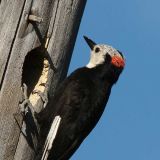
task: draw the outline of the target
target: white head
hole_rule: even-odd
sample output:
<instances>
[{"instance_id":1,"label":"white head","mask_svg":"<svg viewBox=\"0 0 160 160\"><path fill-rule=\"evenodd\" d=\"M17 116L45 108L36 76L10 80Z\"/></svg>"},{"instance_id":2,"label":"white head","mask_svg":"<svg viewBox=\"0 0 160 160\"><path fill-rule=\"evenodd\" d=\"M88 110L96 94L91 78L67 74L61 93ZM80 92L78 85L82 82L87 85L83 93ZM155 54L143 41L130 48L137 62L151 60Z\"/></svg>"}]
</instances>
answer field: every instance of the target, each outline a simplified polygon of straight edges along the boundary
<instances>
[{"instance_id":1,"label":"white head","mask_svg":"<svg viewBox=\"0 0 160 160\"><path fill-rule=\"evenodd\" d=\"M90 60L86 67L89 68L93 68L101 64L105 63L105 61L107 54L111 57L111 60L113 57L114 61L116 56L116 63L121 60L123 63L124 61L124 59L122 54L118 51L112 47L107 45L101 44L97 44L90 39L84 36L84 38L91 49L91 53ZM125 67L122 65L121 63L122 67Z\"/></svg>"}]
</instances>

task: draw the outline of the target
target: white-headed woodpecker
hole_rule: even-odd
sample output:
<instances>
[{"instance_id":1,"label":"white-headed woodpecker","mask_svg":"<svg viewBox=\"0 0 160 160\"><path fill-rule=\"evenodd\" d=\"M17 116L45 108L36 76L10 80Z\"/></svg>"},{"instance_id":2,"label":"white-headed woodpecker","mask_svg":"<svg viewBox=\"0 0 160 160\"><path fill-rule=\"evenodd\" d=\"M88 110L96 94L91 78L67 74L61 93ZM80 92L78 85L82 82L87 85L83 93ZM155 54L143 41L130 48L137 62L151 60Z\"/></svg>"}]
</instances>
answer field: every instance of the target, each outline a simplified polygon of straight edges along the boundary
<instances>
[{"instance_id":1,"label":"white-headed woodpecker","mask_svg":"<svg viewBox=\"0 0 160 160\"><path fill-rule=\"evenodd\" d=\"M84 67L78 69L74 71L71 75L67 77L57 89L54 97L49 103L47 107L41 112L39 116L41 120L41 132L47 134L50 128L52 122L55 116L59 115L61 118L61 122L51 150L49 155L48 160L68 160L92 130L95 126L99 120L104 110L110 94L112 86L116 83L125 65L125 61L122 53L110 46L101 44L97 44L90 39L84 36L84 38L91 49L91 54L89 63Z\"/></svg>"}]
</instances>

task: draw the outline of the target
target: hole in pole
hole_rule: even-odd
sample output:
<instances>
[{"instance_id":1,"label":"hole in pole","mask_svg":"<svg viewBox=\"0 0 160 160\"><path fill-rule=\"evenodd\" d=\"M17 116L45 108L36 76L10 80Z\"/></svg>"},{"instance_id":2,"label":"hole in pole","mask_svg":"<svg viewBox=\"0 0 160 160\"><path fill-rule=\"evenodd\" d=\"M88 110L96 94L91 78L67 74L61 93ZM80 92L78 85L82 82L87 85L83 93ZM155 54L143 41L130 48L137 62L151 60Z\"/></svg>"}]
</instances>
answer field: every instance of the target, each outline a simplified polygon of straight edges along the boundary
<instances>
[{"instance_id":1,"label":"hole in pole","mask_svg":"<svg viewBox=\"0 0 160 160\"><path fill-rule=\"evenodd\" d=\"M26 55L25 60L23 65L22 78L22 85L24 82L27 86L27 94L29 98L29 99L33 106L35 106L40 98L40 97L37 92L44 93L48 77L49 65L49 64L48 60L44 57L44 53L41 50L41 48L37 48L31 51Z\"/></svg>"}]
</instances>

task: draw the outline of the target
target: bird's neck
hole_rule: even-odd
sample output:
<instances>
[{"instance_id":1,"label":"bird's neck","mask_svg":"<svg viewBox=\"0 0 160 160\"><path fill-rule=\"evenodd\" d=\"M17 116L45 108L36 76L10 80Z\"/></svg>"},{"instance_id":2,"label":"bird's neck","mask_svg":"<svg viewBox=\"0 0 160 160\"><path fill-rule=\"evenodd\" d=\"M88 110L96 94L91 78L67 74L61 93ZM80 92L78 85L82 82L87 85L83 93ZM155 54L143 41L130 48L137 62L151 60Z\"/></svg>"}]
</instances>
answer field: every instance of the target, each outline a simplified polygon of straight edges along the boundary
<instances>
[{"instance_id":1,"label":"bird's neck","mask_svg":"<svg viewBox=\"0 0 160 160\"><path fill-rule=\"evenodd\" d=\"M104 64L100 65L94 68L90 69L91 74L102 81L106 82L104 81L106 81L112 85L117 82L117 81L122 70L122 69L116 67L111 64Z\"/></svg>"}]
</instances>

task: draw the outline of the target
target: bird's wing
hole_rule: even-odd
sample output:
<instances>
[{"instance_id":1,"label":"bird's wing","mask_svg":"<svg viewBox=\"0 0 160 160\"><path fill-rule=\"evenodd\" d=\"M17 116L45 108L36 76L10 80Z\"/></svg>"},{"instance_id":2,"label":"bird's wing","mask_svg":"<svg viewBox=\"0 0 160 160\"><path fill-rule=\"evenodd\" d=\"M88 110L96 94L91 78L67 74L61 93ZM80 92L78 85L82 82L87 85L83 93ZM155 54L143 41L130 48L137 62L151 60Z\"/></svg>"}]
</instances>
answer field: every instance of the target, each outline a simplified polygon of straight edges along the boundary
<instances>
[{"instance_id":1,"label":"bird's wing","mask_svg":"<svg viewBox=\"0 0 160 160\"><path fill-rule=\"evenodd\" d=\"M87 84L87 86L79 85L80 83L77 81L69 82L71 83L66 84L65 89L61 93L54 106L56 111L56 114L61 116L62 120L57 134L54 142L53 147L50 153L50 157L54 157L50 159L62 160L66 160L67 158L65 157L70 157L79 146L81 144L82 140L82 131L84 126L83 125L86 120L87 117L83 117L83 113L89 108L89 100L88 95L90 92L88 91L91 85Z\"/></svg>"},{"instance_id":2,"label":"bird's wing","mask_svg":"<svg viewBox=\"0 0 160 160\"><path fill-rule=\"evenodd\" d=\"M56 159L57 160L67 160L71 157L74 152L79 146L81 143L78 142L81 141L78 137L77 139L75 139L73 143L69 146L71 147L66 148L68 149L66 150L65 151L61 156ZM55 158L53 157L49 157L49 160L53 160Z\"/></svg>"}]
</instances>

